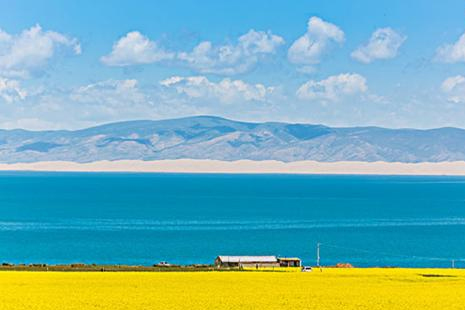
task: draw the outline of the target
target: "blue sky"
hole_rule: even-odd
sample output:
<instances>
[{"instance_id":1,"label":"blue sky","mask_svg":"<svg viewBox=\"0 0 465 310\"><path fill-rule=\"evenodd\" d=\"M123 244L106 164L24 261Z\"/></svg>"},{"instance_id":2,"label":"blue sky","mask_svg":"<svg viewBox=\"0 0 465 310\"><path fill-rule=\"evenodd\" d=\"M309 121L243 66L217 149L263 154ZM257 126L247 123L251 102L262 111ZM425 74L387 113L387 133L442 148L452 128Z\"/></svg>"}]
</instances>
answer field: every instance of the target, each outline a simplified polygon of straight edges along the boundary
<instances>
[{"instance_id":1,"label":"blue sky","mask_svg":"<svg viewBox=\"0 0 465 310\"><path fill-rule=\"evenodd\" d=\"M208 114L249 121L279 121L317 123L335 126L375 126L428 128L447 126L465 127L465 35L465 4L461 1L365 1L77 1L0 1L0 128L57 129L75 129L109 122L133 119L160 119L202 114Z\"/></svg>"}]
</instances>

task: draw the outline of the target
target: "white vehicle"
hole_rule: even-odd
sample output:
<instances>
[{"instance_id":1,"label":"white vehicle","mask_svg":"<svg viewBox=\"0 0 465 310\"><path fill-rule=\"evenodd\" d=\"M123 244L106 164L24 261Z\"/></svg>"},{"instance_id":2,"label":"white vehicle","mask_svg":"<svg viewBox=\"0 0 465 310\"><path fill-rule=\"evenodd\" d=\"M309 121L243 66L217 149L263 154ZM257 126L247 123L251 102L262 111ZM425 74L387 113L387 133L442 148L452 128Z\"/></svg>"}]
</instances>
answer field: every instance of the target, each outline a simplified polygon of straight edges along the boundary
<instances>
[{"instance_id":1,"label":"white vehicle","mask_svg":"<svg viewBox=\"0 0 465 310\"><path fill-rule=\"evenodd\" d=\"M302 266L301 271L304 272L312 272L312 267L308 266Z\"/></svg>"}]
</instances>

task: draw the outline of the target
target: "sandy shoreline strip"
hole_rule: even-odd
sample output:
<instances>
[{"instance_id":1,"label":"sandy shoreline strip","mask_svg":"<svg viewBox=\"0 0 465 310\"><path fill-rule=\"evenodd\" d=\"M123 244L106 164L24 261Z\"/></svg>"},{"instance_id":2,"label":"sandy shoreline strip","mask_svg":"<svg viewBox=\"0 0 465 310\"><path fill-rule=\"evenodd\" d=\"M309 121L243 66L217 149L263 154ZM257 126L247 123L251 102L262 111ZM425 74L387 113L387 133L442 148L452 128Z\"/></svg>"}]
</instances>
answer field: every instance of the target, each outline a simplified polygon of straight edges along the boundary
<instances>
[{"instance_id":1,"label":"sandy shoreline strip","mask_svg":"<svg viewBox=\"0 0 465 310\"><path fill-rule=\"evenodd\" d=\"M262 174L270 173L285 174L350 174L383 175L448 175L465 176L465 161L432 163L398 163L376 162L333 162L299 161L286 163L277 161L256 161L248 160L230 161L179 159L175 160L142 161L138 160L102 161L87 163L80 163L59 161L11 164L0 164L0 171L42 171L65 172L150 172L173 173L239 173Z\"/></svg>"}]
</instances>

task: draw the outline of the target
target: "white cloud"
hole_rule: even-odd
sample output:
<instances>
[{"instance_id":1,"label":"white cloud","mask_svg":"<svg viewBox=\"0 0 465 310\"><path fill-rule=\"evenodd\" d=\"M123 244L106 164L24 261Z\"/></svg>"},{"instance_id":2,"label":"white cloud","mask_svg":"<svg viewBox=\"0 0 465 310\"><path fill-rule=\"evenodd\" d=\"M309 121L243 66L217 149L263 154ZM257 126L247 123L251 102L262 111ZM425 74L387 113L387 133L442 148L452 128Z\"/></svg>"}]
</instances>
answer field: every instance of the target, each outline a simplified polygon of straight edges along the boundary
<instances>
[{"instance_id":1,"label":"white cloud","mask_svg":"<svg viewBox=\"0 0 465 310\"><path fill-rule=\"evenodd\" d=\"M38 130L56 130L63 129L63 127L57 126L57 122L50 122L37 118L20 118L22 119L9 120L4 122L0 122L2 129L17 129Z\"/></svg>"},{"instance_id":2,"label":"white cloud","mask_svg":"<svg viewBox=\"0 0 465 310\"><path fill-rule=\"evenodd\" d=\"M331 23L325 21L318 17L313 17L309 18L307 32L292 44L288 51L288 58L291 63L297 64L312 65L317 64L321 61L321 57L327 52L332 43L338 43L340 44L344 42L344 32L337 26Z\"/></svg>"},{"instance_id":3,"label":"white cloud","mask_svg":"<svg viewBox=\"0 0 465 310\"><path fill-rule=\"evenodd\" d=\"M0 30L0 73L4 76L28 77L33 71L43 66L52 58L59 48L71 49L74 54L81 54L81 48L79 42L75 39L54 31L44 31L39 24L23 31L17 35L12 35Z\"/></svg>"},{"instance_id":4,"label":"white cloud","mask_svg":"<svg viewBox=\"0 0 465 310\"><path fill-rule=\"evenodd\" d=\"M351 54L352 58L364 63L369 63L374 60L381 59L388 59L393 58L397 55L399 47L406 41L406 36L399 33L388 27L386 28L380 28L373 32L369 40L366 44L359 47Z\"/></svg>"},{"instance_id":5,"label":"white cloud","mask_svg":"<svg viewBox=\"0 0 465 310\"><path fill-rule=\"evenodd\" d=\"M150 40L139 32L136 31L127 33L124 37L121 37L113 46L111 53L108 55L101 57L101 61L105 64L111 66L127 66L141 64L148 64L170 59L174 59L174 54L165 50L155 42Z\"/></svg>"},{"instance_id":6,"label":"white cloud","mask_svg":"<svg viewBox=\"0 0 465 310\"><path fill-rule=\"evenodd\" d=\"M305 65L306 66L301 66L296 69L299 72L305 74L311 75L317 72L317 68L315 66Z\"/></svg>"},{"instance_id":7,"label":"white cloud","mask_svg":"<svg viewBox=\"0 0 465 310\"><path fill-rule=\"evenodd\" d=\"M32 88L28 87L27 96L18 104L1 104L4 100L0 97L0 127L16 128L20 127L32 129L57 128L81 128L110 122L141 119L159 119L172 118L195 115L220 115L231 118L254 119L264 119L280 105L274 105L277 100L281 100L279 89L227 78L217 81L212 81L202 76L178 77L176 76L157 83L139 85L138 81L133 79L113 80L105 80L70 88L56 87ZM8 91L13 88L19 84L8 84Z\"/></svg>"},{"instance_id":8,"label":"white cloud","mask_svg":"<svg viewBox=\"0 0 465 310\"><path fill-rule=\"evenodd\" d=\"M446 78L441 85L441 90L447 95L447 99L452 102L457 103L461 103L465 102L465 77L461 75L457 75L457 76Z\"/></svg>"},{"instance_id":9,"label":"white cloud","mask_svg":"<svg viewBox=\"0 0 465 310\"><path fill-rule=\"evenodd\" d=\"M19 100L23 100L27 96L27 92L21 88L19 83L18 81L0 77L0 99L2 99L7 103L12 103Z\"/></svg>"},{"instance_id":10,"label":"white cloud","mask_svg":"<svg viewBox=\"0 0 465 310\"><path fill-rule=\"evenodd\" d=\"M273 93L274 89L273 87L267 87L262 84L250 84L240 80L232 80L228 78L222 80L216 83L209 81L205 76L199 76L183 77L175 76L159 82L162 86L168 89L173 89L179 94L183 94L190 98L197 98L218 100L223 103L234 103L238 101L266 101L268 97Z\"/></svg>"},{"instance_id":11,"label":"white cloud","mask_svg":"<svg viewBox=\"0 0 465 310\"><path fill-rule=\"evenodd\" d=\"M361 75L353 73L346 73L344 74L335 75L319 81L311 80L302 85L297 91L297 97L304 100L338 101L347 96L351 96L364 93L368 90L366 83L366 79Z\"/></svg>"},{"instance_id":12,"label":"white cloud","mask_svg":"<svg viewBox=\"0 0 465 310\"><path fill-rule=\"evenodd\" d=\"M92 103L102 105L130 105L134 103L142 103L146 100L146 96L144 94L138 87L138 81L133 79L128 79L126 80L110 80L102 81L84 86L79 87L72 91L71 95L71 99L78 102L87 103Z\"/></svg>"},{"instance_id":13,"label":"white cloud","mask_svg":"<svg viewBox=\"0 0 465 310\"><path fill-rule=\"evenodd\" d=\"M460 36L458 41L452 44L446 44L438 48L436 52L435 58L437 61L449 63L464 62L465 60L465 33Z\"/></svg>"},{"instance_id":14,"label":"white cloud","mask_svg":"<svg viewBox=\"0 0 465 310\"><path fill-rule=\"evenodd\" d=\"M234 45L230 44L215 46L209 41L204 41L199 44L189 53L183 52L178 54L178 59L187 63L190 67L199 72L204 73L209 73L225 75L232 75L246 72L258 63L263 56L275 53L280 46L284 44L284 40L282 37L275 35L270 32L256 31L253 29L238 38L238 42Z\"/></svg>"}]
</instances>

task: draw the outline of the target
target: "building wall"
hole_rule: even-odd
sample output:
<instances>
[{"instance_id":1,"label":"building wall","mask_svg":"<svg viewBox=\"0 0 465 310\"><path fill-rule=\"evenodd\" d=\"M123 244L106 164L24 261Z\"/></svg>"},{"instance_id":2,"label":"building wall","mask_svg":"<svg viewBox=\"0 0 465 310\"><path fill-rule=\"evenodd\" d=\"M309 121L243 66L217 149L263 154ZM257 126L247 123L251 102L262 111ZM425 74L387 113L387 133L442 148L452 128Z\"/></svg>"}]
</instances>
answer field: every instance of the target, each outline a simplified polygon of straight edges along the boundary
<instances>
[{"instance_id":1,"label":"building wall","mask_svg":"<svg viewBox=\"0 0 465 310\"><path fill-rule=\"evenodd\" d=\"M249 262L245 263L227 262L224 263L219 260L215 260L215 264L216 266L227 267L239 267L240 264L243 267L256 267L258 266L259 268L264 267L278 267L280 266L279 262L267 262L253 263Z\"/></svg>"},{"instance_id":2,"label":"building wall","mask_svg":"<svg viewBox=\"0 0 465 310\"><path fill-rule=\"evenodd\" d=\"M279 263L275 263L269 262L271 263L241 263L241 266L245 267L249 267L251 268L256 267L260 268L267 267L278 267L280 266Z\"/></svg>"},{"instance_id":3,"label":"building wall","mask_svg":"<svg viewBox=\"0 0 465 310\"><path fill-rule=\"evenodd\" d=\"M280 261L279 263L281 267L301 267L301 261L294 260L290 261L283 260L285 261Z\"/></svg>"}]
</instances>

